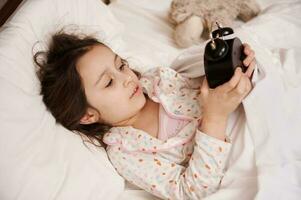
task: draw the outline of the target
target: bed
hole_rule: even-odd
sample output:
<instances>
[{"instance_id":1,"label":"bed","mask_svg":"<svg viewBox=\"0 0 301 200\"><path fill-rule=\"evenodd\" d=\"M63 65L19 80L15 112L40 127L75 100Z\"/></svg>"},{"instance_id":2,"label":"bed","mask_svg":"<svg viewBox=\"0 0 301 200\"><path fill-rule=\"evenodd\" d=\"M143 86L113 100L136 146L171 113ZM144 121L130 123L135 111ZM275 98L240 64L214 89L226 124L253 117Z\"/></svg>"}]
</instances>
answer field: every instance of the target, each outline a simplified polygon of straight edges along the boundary
<instances>
[{"instance_id":1,"label":"bed","mask_svg":"<svg viewBox=\"0 0 301 200\"><path fill-rule=\"evenodd\" d=\"M132 67L142 72L155 66L174 67L203 65L201 61L203 44L187 49L181 49L176 46L172 37L173 27L167 20L167 11L171 0L114 0L108 6L98 0L29 0L23 1L2 27L0 31L0 128L0 199L112 199L153 200L157 198L126 182L118 174L110 163L103 149L88 144L84 145L80 137L56 124L54 119L46 109L39 94L39 82L35 74L35 68L32 61L33 52L44 49L51 34L65 26L70 32L75 30L93 34L119 54L128 58ZM249 43L256 52L258 63L258 75L254 89L243 103L245 112L241 107L231 117L227 129L233 140L233 149L230 155L226 173L219 191L205 199L300 199L301 193L301 112L301 74L300 70L301 44L298 37L301 33L301 8L300 1L292 0L258 0L263 10L262 14L246 24L236 21L234 25L235 31L242 41Z\"/></svg>"}]
</instances>

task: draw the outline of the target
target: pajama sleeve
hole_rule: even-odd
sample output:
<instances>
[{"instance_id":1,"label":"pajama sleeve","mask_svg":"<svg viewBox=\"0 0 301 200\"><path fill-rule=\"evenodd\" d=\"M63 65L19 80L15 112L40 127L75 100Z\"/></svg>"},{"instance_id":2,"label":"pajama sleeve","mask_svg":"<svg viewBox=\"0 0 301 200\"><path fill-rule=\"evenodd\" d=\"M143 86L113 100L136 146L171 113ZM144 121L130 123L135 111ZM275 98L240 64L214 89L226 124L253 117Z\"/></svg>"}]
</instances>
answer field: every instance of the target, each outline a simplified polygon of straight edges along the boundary
<instances>
[{"instance_id":1,"label":"pajama sleeve","mask_svg":"<svg viewBox=\"0 0 301 200\"><path fill-rule=\"evenodd\" d=\"M200 199L214 192L218 189L223 176L225 163L227 159L231 144L222 141L209 136L197 130L195 137L194 149L187 166L180 165L161 156L157 153L131 152L124 151L120 145L110 146L107 149L108 155L112 163L121 176L130 182L162 199L182 200L185 199Z\"/></svg>"}]
</instances>

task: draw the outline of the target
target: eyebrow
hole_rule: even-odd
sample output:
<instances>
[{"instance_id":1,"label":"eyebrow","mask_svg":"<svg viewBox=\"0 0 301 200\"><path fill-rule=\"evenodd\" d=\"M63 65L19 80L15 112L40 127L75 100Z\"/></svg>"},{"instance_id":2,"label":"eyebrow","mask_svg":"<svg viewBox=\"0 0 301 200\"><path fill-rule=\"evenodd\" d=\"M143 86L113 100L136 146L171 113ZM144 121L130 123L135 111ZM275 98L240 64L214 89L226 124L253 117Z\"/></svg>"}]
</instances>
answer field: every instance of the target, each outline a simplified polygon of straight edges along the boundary
<instances>
[{"instance_id":1,"label":"eyebrow","mask_svg":"<svg viewBox=\"0 0 301 200\"><path fill-rule=\"evenodd\" d=\"M100 75L94 85L97 85L99 81L100 81L107 70L104 70ZM118 55L116 54L115 53L114 62L115 64L117 60L118 59Z\"/></svg>"}]
</instances>

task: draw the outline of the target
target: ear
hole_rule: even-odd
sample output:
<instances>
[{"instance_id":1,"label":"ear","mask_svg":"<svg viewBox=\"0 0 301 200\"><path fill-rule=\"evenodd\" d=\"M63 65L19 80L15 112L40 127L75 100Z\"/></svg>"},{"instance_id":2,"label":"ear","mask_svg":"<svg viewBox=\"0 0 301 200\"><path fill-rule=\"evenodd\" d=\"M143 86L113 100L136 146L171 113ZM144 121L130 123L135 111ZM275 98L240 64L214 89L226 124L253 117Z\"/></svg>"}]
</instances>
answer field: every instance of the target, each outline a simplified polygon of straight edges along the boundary
<instances>
[{"instance_id":1,"label":"ear","mask_svg":"<svg viewBox=\"0 0 301 200\"><path fill-rule=\"evenodd\" d=\"M100 113L95 109L91 108L87 108L87 110L83 117L80 120L80 124L85 124L83 125L87 124L85 125L89 124L92 124L99 121L100 117Z\"/></svg>"}]
</instances>

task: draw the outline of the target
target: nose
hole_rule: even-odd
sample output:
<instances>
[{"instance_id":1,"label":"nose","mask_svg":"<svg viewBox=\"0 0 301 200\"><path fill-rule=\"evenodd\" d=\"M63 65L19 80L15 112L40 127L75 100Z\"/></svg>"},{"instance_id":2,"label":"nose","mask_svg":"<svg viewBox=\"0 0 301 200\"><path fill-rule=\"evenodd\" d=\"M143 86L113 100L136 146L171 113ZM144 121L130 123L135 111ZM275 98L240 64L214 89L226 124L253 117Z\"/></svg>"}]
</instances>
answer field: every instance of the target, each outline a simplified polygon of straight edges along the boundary
<instances>
[{"instance_id":1,"label":"nose","mask_svg":"<svg viewBox=\"0 0 301 200\"><path fill-rule=\"evenodd\" d=\"M132 81L132 77L131 76L127 76L123 83L123 84L126 88Z\"/></svg>"}]
</instances>

